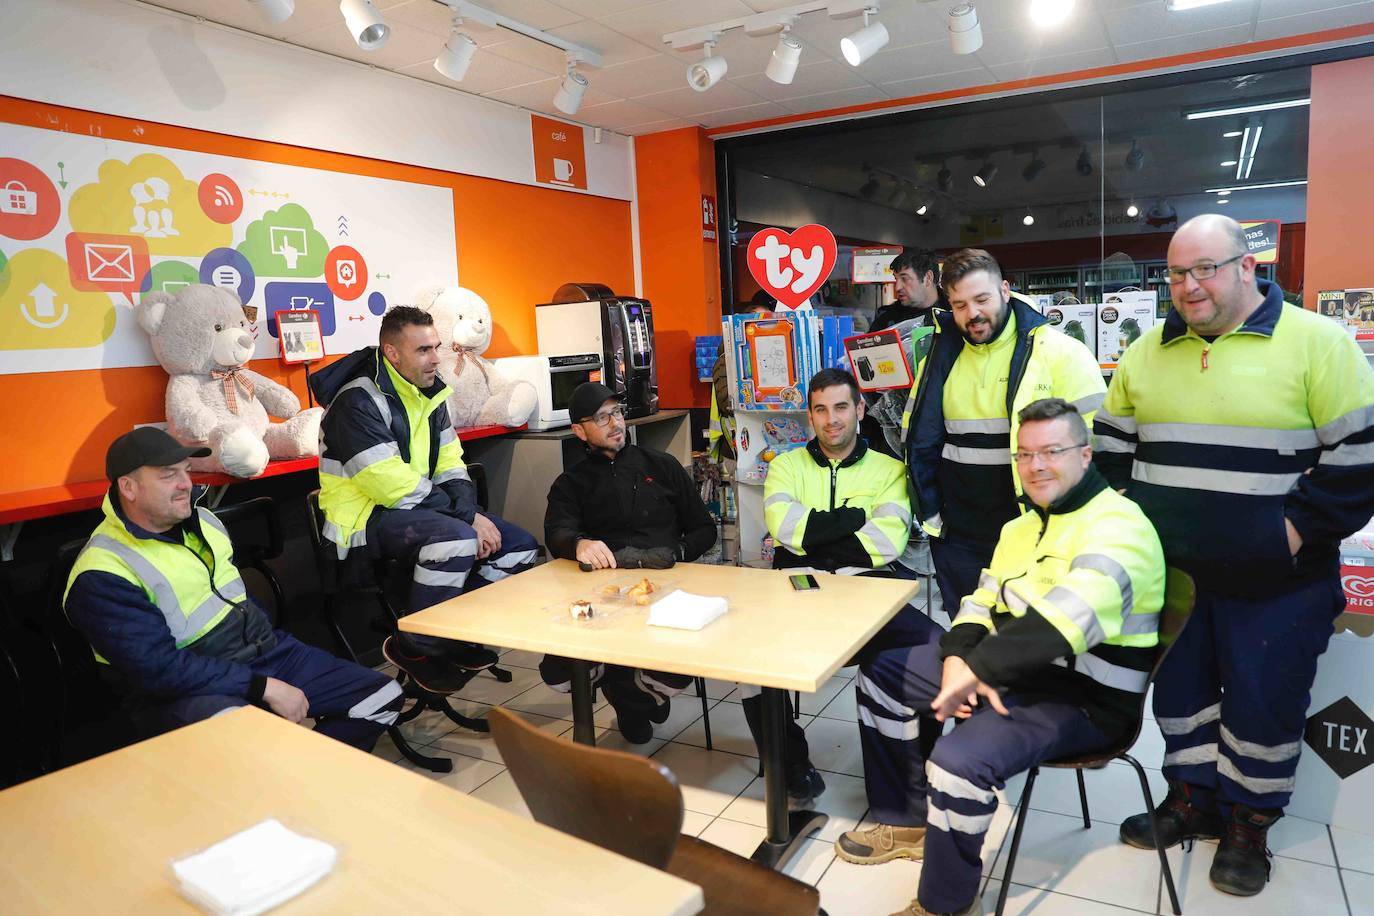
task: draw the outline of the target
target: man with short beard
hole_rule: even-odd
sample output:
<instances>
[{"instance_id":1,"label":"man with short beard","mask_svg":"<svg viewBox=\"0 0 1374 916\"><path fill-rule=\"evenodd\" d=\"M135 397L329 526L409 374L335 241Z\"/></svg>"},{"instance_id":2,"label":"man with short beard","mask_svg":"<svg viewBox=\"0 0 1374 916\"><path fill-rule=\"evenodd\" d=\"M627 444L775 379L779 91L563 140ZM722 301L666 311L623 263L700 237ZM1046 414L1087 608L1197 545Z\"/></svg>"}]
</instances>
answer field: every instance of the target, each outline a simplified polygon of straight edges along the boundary
<instances>
[{"instance_id":1,"label":"man with short beard","mask_svg":"<svg viewBox=\"0 0 1374 916\"><path fill-rule=\"evenodd\" d=\"M981 571L987 567L1003 525L1027 510L1020 502L1022 484L1011 458L1019 411L1033 401L1054 397L1070 402L1089 424L1104 398L1106 386L1095 357L1083 344L1056 331L1027 301L1011 293L997 262L986 250L963 249L945 260L940 280L949 301L950 312L937 312L935 341L909 398L905 437L915 516L931 539L931 552L944 608L953 616L963 598L975 591Z\"/></svg>"}]
</instances>

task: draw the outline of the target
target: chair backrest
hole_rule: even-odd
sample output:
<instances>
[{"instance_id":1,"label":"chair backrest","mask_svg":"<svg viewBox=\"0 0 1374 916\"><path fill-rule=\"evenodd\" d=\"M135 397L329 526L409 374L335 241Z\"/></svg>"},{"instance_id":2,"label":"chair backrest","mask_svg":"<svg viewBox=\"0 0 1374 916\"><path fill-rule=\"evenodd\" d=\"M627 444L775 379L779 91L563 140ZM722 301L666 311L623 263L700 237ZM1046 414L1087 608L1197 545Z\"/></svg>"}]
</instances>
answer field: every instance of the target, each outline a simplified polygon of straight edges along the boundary
<instances>
[{"instance_id":1,"label":"chair backrest","mask_svg":"<svg viewBox=\"0 0 1374 916\"><path fill-rule=\"evenodd\" d=\"M661 870L667 865L679 840L684 814L681 790L673 773L656 761L624 752L595 748L565 740L539 730L515 714L498 707L489 712L490 731L515 782L536 821Z\"/></svg>"},{"instance_id":2,"label":"chair backrest","mask_svg":"<svg viewBox=\"0 0 1374 916\"><path fill-rule=\"evenodd\" d=\"M240 557L249 558L253 561L264 559L273 559L281 555L284 544L280 517L275 501L269 497L263 496L230 505L221 505L212 510L229 531L237 563Z\"/></svg>"}]
</instances>

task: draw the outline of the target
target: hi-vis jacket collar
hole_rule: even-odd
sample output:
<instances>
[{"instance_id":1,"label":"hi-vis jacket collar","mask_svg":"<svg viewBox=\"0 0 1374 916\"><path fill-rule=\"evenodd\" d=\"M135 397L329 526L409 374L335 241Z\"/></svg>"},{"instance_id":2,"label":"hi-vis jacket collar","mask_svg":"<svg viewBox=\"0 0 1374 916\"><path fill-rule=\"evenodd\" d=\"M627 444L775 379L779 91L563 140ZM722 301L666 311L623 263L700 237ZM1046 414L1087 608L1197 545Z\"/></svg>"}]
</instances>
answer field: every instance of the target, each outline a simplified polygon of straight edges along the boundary
<instances>
[{"instance_id":1,"label":"hi-vis jacket collar","mask_svg":"<svg viewBox=\"0 0 1374 916\"><path fill-rule=\"evenodd\" d=\"M1264 299L1259 308L1249 316L1245 322L1232 333L1248 333L1272 337L1284 304L1281 288L1275 283L1262 279L1257 279L1258 288ZM1189 328L1177 308L1172 308L1165 320L1161 343L1167 345L1188 333Z\"/></svg>"},{"instance_id":2,"label":"hi-vis jacket collar","mask_svg":"<svg viewBox=\"0 0 1374 916\"><path fill-rule=\"evenodd\" d=\"M854 449L848 456L839 463L838 468L847 468L859 462L867 452L868 448L866 440L863 436L857 436ZM817 437L813 437L806 445L806 450L818 466L830 468L830 460L822 451Z\"/></svg>"},{"instance_id":3,"label":"hi-vis jacket collar","mask_svg":"<svg viewBox=\"0 0 1374 916\"><path fill-rule=\"evenodd\" d=\"M1108 481L1097 469L1095 465L1090 464L1085 473L1078 483L1046 509L1034 504L1028 495L1022 494L1020 501L1035 512L1043 519L1048 515L1065 515L1079 510L1104 490L1108 488Z\"/></svg>"}]
</instances>

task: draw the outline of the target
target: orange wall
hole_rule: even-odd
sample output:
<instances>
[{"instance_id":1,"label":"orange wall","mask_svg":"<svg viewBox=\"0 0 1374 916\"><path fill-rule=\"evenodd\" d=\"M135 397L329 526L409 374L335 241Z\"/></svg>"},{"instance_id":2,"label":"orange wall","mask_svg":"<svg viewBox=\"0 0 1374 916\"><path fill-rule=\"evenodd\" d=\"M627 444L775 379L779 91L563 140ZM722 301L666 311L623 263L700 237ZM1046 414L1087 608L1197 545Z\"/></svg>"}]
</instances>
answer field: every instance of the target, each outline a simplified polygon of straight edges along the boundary
<instances>
[{"instance_id":1,"label":"orange wall","mask_svg":"<svg viewBox=\"0 0 1374 916\"><path fill-rule=\"evenodd\" d=\"M703 129L692 127L634 138L635 146L643 286L644 297L653 303L661 405L666 408L709 407L709 384L696 381L693 337L720 334L720 283L717 242L701 237L701 195L716 196L714 145Z\"/></svg>"},{"instance_id":2,"label":"orange wall","mask_svg":"<svg viewBox=\"0 0 1374 916\"><path fill-rule=\"evenodd\" d=\"M497 328L488 357L537 352L533 305L547 300L562 282L600 281L619 291L634 288L629 202L534 187L375 160L114 117L0 96L0 121L154 145L452 188L460 281L490 302ZM103 454L109 441L138 423L162 420L166 375L159 366L0 376L0 427L8 444L4 473L0 475L0 494L103 477ZM252 368L291 387L305 402L305 377L302 369L285 370L277 360L255 360Z\"/></svg>"},{"instance_id":3,"label":"orange wall","mask_svg":"<svg viewBox=\"0 0 1374 916\"><path fill-rule=\"evenodd\" d=\"M1369 151L1374 148L1374 123L1370 117L1370 99L1374 97L1374 58L1367 57L1312 67L1308 164L1305 303L1315 308L1316 291L1374 286L1374 263L1370 259L1368 238L1360 229L1374 211L1374 183L1369 174Z\"/></svg>"}]
</instances>

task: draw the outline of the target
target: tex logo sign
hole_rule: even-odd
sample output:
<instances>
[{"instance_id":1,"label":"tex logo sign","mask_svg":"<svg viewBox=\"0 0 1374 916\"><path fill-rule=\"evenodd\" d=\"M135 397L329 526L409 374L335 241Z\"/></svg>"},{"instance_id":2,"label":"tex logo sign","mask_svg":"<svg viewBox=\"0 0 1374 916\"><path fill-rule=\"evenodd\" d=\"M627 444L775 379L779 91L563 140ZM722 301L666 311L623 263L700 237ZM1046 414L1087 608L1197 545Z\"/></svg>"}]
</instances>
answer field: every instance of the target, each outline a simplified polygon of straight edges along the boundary
<instances>
[{"instance_id":1,"label":"tex logo sign","mask_svg":"<svg viewBox=\"0 0 1374 916\"><path fill-rule=\"evenodd\" d=\"M1305 734L1305 741L1325 763L1342 779L1352 776L1374 762L1374 722L1350 697L1344 697L1309 718Z\"/></svg>"}]
</instances>

